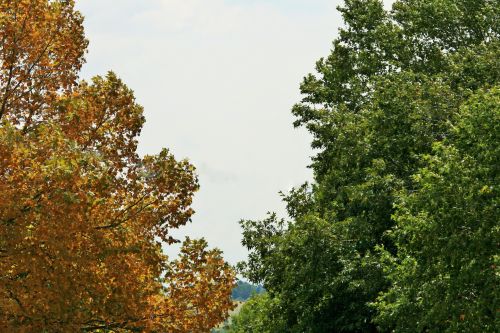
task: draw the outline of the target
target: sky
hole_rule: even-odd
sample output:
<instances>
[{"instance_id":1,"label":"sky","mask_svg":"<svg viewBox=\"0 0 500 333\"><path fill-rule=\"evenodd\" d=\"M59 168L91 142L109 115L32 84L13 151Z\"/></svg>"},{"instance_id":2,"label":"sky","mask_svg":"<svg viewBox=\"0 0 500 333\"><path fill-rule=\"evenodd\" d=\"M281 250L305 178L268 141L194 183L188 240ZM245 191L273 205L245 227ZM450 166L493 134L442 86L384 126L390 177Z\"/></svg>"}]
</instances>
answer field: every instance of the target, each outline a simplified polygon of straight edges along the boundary
<instances>
[{"instance_id":1,"label":"sky","mask_svg":"<svg viewBox=\"0 0 500 333\"><path fill-rule=\"evenodd\" d=\"M307 167L314 152L310 148L311 136L303 129L293 129L291 107L300 100L299 85L305 75L314 71L315 61L329 54L332 42L342 21L336 7L341 0L79 0L76 5L85 17L86 34L90 43L81 78L86 79L113 70L134 91L138 103L144 106L146 122L139 140L139 154L156 154L165 146L179 159L186 158L196 166L201 187L194 199L193 207L196 211L191 223L172 233L178 237L205 238L210 246L220 248L231 265L245 259L248 254L241 244L241 230L237 221L244 219L262 219L271 211L286 217L284 205L278 194L311 179L311 171ZM174 246L165 249L172 257L178 249Z\"/></svg>"}]
</instances>

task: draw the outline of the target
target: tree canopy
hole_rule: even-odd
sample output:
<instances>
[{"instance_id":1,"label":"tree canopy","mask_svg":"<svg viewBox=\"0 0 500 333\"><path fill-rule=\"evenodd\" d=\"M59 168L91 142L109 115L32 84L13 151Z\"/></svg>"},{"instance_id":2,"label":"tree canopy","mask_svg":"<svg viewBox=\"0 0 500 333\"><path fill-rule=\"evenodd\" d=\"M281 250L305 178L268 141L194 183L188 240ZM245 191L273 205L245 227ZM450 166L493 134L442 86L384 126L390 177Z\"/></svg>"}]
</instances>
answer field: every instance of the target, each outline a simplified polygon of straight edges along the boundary
<instances>
[{"instance_id":1,"label":"tree canopy","mask_svg":"<svg viewBox=\"0 0 500 333\"><path fill-rule=\"evenodd\" d=\"M233 305L230 297L235 275L217 250L208 250L206 241L186 239L178 259L170 260L162 251L162 244L178 242L169 235L171 230L187 223L194 212L190 206L198 185L195 169L187 160L178 161L166 148L156 155L140 157L137 152L137 140L144 122L142 107L136 103L133 92L113 73L96 77L89 82L77 80L87 46L80 12L74 10L74 1L18 0L0 2L0 318L0 330L8 332L205 332L225 319Z\"/></svg>"},{"instance_id":2,"label":"tree canopy","mask_svg":"<svg viewBox=\"0 0 500 333\"><path fill-rule=\"evenodd\" d=\"M290 219L281 219L273 214L260 221L242 221L243 243L250 251L249 260L241 265L241 270L253 283L263 283L287 332L425 332L429 331L466 332L474 331L493 332L498 326L498 247L499 243L498 224L498 87L500 75L500 2L496 0L399 0L387 11L380 0L347 0L340 8L345 24L334 41L330 55L317 61L316 73L307 75L301 84L302 100L292 108L296 126L305 126L313 137L312 146L317 152L311 163L315 181L293 190L284 197Z\"/></svg>"}]
</instances>

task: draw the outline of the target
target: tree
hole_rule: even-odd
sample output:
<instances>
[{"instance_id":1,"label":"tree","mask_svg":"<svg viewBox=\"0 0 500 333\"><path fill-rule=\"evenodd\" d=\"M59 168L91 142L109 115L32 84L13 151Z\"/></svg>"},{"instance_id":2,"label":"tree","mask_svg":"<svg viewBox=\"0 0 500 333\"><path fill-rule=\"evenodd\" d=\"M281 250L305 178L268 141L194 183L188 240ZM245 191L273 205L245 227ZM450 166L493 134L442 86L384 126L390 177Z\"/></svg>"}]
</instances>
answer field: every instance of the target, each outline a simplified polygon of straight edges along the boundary
<instances>
[{"instance_id":1,"label":"tree","mask_svg":"<svg viewBox=\"0 0 500 333\"><path fill-rule=\"evenodd\" d=\"M279 301L282 311L287 317L286 332L367 332L393 329L390 325L379 328L374 320L380 308L372 306L380 293L390 292L396 279L384 270L386 257L397 257L401 246L390 235L397 222L392 216L398 216L400 192L415 190L418 185L414 176L426 163L422 156L435 154L434 147L453 135L462 107L477 91L497 85L500 77L499 61L500 3L496 0L449 0L443 1L401 0L394 3L391 11L386 11L379 0L347 0L340 9L345 22L329 56L316 62L317 73L306 75L301 86L303 100L292 108L296 119L295 126L305 126L313 136L312 147L318 150L311 163L314 174L313 184L296 189L284 198L288 206L290 222L273 218L260 221L243 221L244 244L250 251L249 261L240 267L253 283L263 282L270 296ZM321 250L311 256L311 251L318 246ZM407 319L401 310L399 322ZM318 233L310 233L316 229L323 230ZM333 239L325 243L325 237Z\"/></svg>"},{"instance_id":2,"label":"tree","mask_svg":"<svg viewBox=\"0 0 500 333\"><path fill-rule=\"evenodd\" d=\"M225 318L232 305L230 298L234 275L217 250L206 250L207 242L186 240L178 260L171 261L162 253L161 242L169 244L176 242L168 232L188 222L193 213L190 204L198 185L195 169L187 160L177 161L167 149L156 155L140 157L137 153L137 138L144 122L142 107L137 104L131 90L113 73L85 82L77 82L87 43L84 36L81 15L73 9L73 1L20 0L1 2L0 26L2 39L0 57L1 110L0 147L0 330L12 332L120 331L171 332L207 331Z\"/></svg>"}]
</instances>

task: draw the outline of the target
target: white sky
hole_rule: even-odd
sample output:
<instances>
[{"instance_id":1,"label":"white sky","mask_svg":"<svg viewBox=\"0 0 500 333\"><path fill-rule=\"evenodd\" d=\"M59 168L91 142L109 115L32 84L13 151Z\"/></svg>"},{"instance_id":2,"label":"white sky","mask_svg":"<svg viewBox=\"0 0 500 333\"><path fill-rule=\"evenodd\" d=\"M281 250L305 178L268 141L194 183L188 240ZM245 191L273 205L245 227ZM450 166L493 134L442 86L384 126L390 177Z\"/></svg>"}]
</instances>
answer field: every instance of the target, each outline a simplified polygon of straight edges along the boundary
<instances>
[{"instance_id":1,"label":"white sky","mask_svg":"<svg viewBox=\"0 0 500 333\"><path fill-rule=\"evenodd\" d=\"M306 167L312 154L309 135L302 129L293 129L292 105L300 100L299 85L304 75L313 71L316 60L327 55L341 21L335 8L341 0L79 0L77 7L85 17L86 32L90 45L82 77L87 79L95 75L103 75L109 70L114 70L135 93L138 102L145 107L146 123L140 138L140 154L155 154L165 147L170 149L178 159L187 158L197 167L201 186L194 203L196 213L191 224L173 234L177 236L205 237L211 246L223 249L225 258L233 264L246 258L246 251L241 245L241 231L238 224L239 219L262 219L269 210L284 215L284 206L278 194L311 179L311 172ZM175 248L169 248L166 253L175 254Z\"/></svg>"}]
</instances>

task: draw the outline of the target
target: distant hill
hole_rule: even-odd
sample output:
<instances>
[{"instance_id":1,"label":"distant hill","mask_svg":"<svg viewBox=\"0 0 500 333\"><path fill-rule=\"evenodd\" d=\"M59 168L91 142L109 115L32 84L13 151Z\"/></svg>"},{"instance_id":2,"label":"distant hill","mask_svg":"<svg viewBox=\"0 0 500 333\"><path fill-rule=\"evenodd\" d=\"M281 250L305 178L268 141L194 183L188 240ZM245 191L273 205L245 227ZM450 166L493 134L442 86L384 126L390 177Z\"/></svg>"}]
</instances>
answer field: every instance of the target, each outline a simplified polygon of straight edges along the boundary
<instances>
[{"instance_id":1,"label":"distant hill","mask_svg":"<svg viewBox=\"0 0 500 333\"><path fill-rule=\"evenodd\" d=\"M236 301L245 301L250 298L253 294L259 294L265 292L265 290L263 286L257 285L253 285L249 283L240 280L237 282L237 286L233 289L232 294L232 299Z\"/></svg>"}]
</instances>

